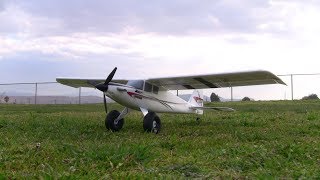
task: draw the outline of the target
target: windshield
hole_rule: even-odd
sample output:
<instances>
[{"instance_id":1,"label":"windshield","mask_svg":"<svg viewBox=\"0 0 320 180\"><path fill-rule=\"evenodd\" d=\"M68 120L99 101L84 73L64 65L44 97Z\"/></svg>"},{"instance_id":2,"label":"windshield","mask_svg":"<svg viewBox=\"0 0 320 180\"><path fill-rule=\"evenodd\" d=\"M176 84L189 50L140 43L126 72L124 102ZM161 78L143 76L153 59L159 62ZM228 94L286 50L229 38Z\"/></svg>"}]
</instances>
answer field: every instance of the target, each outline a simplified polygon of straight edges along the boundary
<instances>
[{"instance_id":1,"label":"windshield","mask_svg":"<svg viewBox=\"0 0 320 180\"><path fill-rule=\"evenodd\" d=\"M142 80L131 80L129 81L128 81L127 85L134 87L134 88L142 90L143 88L144 81Z\"/></svg>"}]
</instances>

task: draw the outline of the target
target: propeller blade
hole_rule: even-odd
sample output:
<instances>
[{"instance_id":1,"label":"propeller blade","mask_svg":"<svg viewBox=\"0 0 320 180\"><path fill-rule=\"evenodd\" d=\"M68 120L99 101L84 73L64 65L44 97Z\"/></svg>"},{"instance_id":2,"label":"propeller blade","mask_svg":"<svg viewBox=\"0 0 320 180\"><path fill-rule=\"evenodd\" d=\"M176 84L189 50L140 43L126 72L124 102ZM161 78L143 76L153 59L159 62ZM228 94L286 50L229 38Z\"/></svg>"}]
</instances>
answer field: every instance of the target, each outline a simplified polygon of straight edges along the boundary
<instances>
[{"instance_id":1,"label":"propeller blade","mask_svg":"<svg viewBox=\"0 0 320 180\"><path fill-rule=\"evenodd\" d=\"M96 88L103 92L106 92L108 90L108 86L112 79L115 74L115 73L117 69L117 67L115 67L111 73L109 75L104 83L100 83L94 86L96 87Z\"/></svg>"},{"instance_id":2,"label":"propeller blade","mask_svg":"<svg viewBox=\"0 0 320 180\"><path fill-rule=\"evenodd\" d=\"M110 84L109 83L112 79L115 74L115 73L117 69L117 67L115 67L111 73L109 75L106 80L104 84L106 85Z\"/></svg>"},{"instance_id":3,"label":"propeller blade","mask_svg":"<svg viewBox=\"0 0 320 180\"><path fill-rule=\"evenodd\" d=\"M106 96L103 92L104 102L105 112L108 113L107 108Z\"/></svg>"},{"instance_id":4,"label":"propeller blade","mask_svg":"<svg viewBox=\"0 0 320 180\"><path fill-rule=\"evenodd\" d=\"M107 107L106 96L104 92L106 92L108 89L109 84L114 76L117 69L117 67L115 67L111 73L109 75L104 83L101 83L94 85L96 88L103 92L103 96L104 104L105 112L108 113ZM93 85L93 82L89 82L90 84L92 83Z\"/></svg>"},{"instance_id":5,"label":"propeller blade","mask_svg":"<svg viewBox=\"0 0 320 180\"><path fill-rule=\"evenodd\" d=\"M95 87L101 91L104 92L108 90L108 85L103 84L105 83L99 83L101 84L97 84Z\"/></svg>"}]
</instances>

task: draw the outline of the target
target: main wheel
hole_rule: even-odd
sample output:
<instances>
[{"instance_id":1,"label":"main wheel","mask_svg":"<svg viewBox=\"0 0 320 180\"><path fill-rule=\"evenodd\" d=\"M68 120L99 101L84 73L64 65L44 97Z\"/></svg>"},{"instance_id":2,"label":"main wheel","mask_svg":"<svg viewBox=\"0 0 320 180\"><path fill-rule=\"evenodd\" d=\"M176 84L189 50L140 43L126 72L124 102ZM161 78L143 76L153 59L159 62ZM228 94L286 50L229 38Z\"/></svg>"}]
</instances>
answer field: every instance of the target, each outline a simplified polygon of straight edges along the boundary
<instances>
[{"instance_id":1,"label":"main wheel","mask_svg":"<svg viewBox=\"0 0 320 180\"><path fill-rule=\"evenodd\" d=\"M110 111L106 117L105 121L105 125L107 129L111 129L113 131L118 131L122 128L124 123L124 119L123 118L117 121L115 121L120 114L120 112L116 110L112 110L111 113Z\"/></svg>"},{"instance_id":2,"label":"main wheel","mask_svg":"<svg viewBox=\"0 0 320 180\"><path fill-rule=\"evenodd\" d=\"M149 112L144 118L143 126L145 131L150 132L154 132L152 133L158 134L160 132L161 128L161 122L159 117L153 112Z\"/></svg>"}]
</instances>

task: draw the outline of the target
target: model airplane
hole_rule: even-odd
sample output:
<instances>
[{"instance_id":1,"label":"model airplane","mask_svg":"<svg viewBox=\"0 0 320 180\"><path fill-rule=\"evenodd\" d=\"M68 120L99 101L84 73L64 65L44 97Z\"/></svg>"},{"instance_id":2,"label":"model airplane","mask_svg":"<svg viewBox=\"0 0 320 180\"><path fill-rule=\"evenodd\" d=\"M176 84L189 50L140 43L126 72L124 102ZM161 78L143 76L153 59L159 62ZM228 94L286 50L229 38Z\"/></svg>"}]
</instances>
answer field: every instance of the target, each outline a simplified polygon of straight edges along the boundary
<instances>
[{"instance_id":1,"label":"model airplane","mask_svg":"<svg viewBox=\"0 0 320 180\"><path fill-rule=\"evenodd\" d=\"M215 110L232 111L234 110L232 108L224 107L203 107L203 95L200 89L242 86L269 84L285 84L282 80L275 75L267 71L254 71L230 73L204 75L161 78L142 80L118 80L112 79L117 69L115 67L106 80L100 79L86 79L64 78L58 78L56 79L59 83L73 87L89 87L96 88L104 93L104 104L107 115L105 121L106 128L114 131L118 131L123 127L124 121L124 117L132 110L137 110L142 112L144 116L143 125L144 130L148 132L158 133L161 128L161 122L159 117L155 113L180 113L203 114L203 110L211 109ZM195 89L188 102L168 91L170 90L182 90L184 89ZM108 113L107 110L106 96L107 96L125 107L121 113L115 109Z\"/></svg>"}]
</instances>

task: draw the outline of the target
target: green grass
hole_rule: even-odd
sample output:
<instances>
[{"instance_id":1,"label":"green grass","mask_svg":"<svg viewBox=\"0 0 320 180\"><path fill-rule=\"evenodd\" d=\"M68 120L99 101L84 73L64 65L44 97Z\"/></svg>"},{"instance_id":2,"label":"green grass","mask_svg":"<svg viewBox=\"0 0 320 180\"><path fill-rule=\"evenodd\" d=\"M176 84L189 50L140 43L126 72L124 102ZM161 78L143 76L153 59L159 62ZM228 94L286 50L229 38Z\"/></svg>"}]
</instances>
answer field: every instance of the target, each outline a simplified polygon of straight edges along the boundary
<instances>
[{"instance_id":1,"label":"green grass","mask_svg":"<svg viewBox=\"0 0 320 180\"><path fill-rule=\"evenodd\" d=\"M104 126L105 115L102 104L92 105L0 105L0 179L5 178L15 179L26 178L36 178L45 179L52 178L113 179L168 178L242 178L320 178L320 101L280 101L276 102L241 102L210 104L207 105L226 106L236 108L236 112L227 112L207 111L199 123L195 121L196 115L161 114L163 128L161 133L157 135L143 132L142 123L142 114L138 112L131 112L125 119L124 128L119 132L114 133L106 130ZM117 105L112 105L111 109L123 109Z\"/></svg>"}]
</instances>

